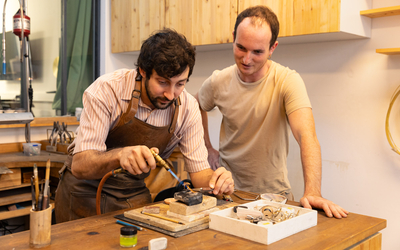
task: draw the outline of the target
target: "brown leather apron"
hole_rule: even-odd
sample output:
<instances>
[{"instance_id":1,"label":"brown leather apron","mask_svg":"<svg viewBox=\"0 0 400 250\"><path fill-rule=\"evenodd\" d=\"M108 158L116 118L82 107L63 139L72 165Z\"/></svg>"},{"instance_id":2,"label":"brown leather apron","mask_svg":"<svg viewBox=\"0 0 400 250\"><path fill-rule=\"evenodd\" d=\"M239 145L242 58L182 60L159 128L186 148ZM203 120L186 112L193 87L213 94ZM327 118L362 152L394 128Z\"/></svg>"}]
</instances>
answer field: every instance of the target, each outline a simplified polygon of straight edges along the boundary
<instances>
[{"instance_id":1,"label":"brown leather apron","mask_svg":"<svg viewBox=\"0 0 400 250\"><path fill-rule=\"evenodd\" d=\"M175 109L169 125L162 127L156 127L135 118L137 111L141 90L141 81L137 79L127 111L121 116L117 124L110 132L105 142L108 150L121 147L140 145L144 145L150 148L157 147L161 154L165 149L172 136L175 129L179 112L180 99L178 98L173 105ZM60 171L60 181L56 193L55 203L56 201L55 211L57 223L95 215L96 213L96 195L97 189L100 179L96 180L79 180L71 174L72 154L70 154L64 164L63 171ZM138 175L133 175L129 173L123 173L108 178L104 185L102 190L101 211L105 213L126 208L139 207L152 201L149 190L144 182L144 180L151 172ZM74 152L71 148L69 151Z\"/></svg>"}]
</instances>

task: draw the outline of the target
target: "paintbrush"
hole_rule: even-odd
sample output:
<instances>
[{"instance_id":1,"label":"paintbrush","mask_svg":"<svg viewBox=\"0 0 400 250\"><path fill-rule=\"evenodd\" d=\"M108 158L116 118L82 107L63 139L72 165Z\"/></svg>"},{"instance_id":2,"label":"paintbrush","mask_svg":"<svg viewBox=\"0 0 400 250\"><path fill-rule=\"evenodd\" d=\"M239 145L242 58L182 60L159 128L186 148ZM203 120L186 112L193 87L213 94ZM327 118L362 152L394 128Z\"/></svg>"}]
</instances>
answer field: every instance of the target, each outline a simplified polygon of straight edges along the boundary
<instances>
[{"instance_id":1,"label":"paintbrush","mask_svg":"<svg viewBox=\"0 0 400 250\"><path fill-rule=\"evenodd\" d=\"M32 210L35 211L36 209L36 199L35 195L34 180L34 176L32 176L31 179L31 184L32 200Z\"/></svg>"},{"instance_id":2,"label":"paintbrush","mask_svg":"<svg viewBox=\"0 0 400 250\"><path fill-rule=\"evenodd\" d=\"M38 204L37 211L40 211L44 208L42 207L43 201L43 182L41 186L41 188L42 186L41 191L39 195Z\"/></svg>"},{"instance_id":3,"label":"paintbrush","mask_svg":"<svg viewBox=\"0 0 400 250\"><path fill-rule=\"evenodd\" d=\"M36 163L35 162L33 168L34 176L35 192L35 197L36 205L40 204L39 203L39 182L38 171Z\"/></svg>"},{"instance_id":4,"label":"paintbrush","mask_svg":"<svg viewBox=\"0 0 400 250\"><path fill-rule=\"evenodd\" d=\"M43 194L43 201L42 210L47 209L49 201L48 198L49 184L50 166L50 160L49 158L46 164L45 182L45 184Z\"/></svg>"}]
</instances>

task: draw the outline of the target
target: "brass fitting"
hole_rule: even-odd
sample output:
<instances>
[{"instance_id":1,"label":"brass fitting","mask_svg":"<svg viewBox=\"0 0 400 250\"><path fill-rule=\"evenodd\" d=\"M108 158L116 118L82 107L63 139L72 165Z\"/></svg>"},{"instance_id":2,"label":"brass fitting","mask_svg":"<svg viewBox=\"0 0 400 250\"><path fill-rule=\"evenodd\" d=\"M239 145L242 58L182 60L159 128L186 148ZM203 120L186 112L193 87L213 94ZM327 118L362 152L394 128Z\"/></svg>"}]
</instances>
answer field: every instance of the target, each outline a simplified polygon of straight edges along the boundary
<instances>
[{"instance_id":1,"label":"brass fitting","mask_svg":"<svg viewBox=\"0 0 400 250\"><path fill-rule=\"evenodd\" d=\"M151 152L157 163L158 163L162 166L167 170L169 171L170 169L170 167L166 161L164 160L156 153L151 149L150 150Z\"/></svg>"}]
</instances>

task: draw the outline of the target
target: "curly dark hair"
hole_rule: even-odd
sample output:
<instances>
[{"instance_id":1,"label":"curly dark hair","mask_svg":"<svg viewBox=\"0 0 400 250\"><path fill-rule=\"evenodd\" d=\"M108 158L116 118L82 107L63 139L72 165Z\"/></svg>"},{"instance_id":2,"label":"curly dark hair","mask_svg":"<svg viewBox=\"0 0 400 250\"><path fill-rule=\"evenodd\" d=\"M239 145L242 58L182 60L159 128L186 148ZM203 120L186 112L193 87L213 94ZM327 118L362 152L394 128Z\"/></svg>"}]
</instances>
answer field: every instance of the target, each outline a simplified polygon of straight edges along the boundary
<instances>
[{"instance_id":1,"label":"curly dark hair","mask_svg":"<svg viewBox=\"0 0 400 250\"><path fill-rule=\"evenodd\" d=\"M236 21L234 29L234 39L236 39L236 32L239 25L245 18L250 17L258 18L264 21L268 24L269 24L271 31L272 34L270 42L270 48L273 46L277 39L279 32L279 22L274 12L266 6L259 5L257 6L249 7L240 13L237 18Z\"/></svg>"},{"instance_id":2,"label":"curly dark hair","mask_svg":"<svg viewBox=\"0 0 400 250\"><path fill-rule=\"evenodd\" d=\"M147 78L150 78L153 68L158 75L167 78L171 78L179 75L189 67L189 77L192 73L195 62L195 48L188 42L184 36L171 29L164 29L154 33L147 39L143 42L136 65L139 76L139 67L144 70Z\"/></svg>"}]
</instances>

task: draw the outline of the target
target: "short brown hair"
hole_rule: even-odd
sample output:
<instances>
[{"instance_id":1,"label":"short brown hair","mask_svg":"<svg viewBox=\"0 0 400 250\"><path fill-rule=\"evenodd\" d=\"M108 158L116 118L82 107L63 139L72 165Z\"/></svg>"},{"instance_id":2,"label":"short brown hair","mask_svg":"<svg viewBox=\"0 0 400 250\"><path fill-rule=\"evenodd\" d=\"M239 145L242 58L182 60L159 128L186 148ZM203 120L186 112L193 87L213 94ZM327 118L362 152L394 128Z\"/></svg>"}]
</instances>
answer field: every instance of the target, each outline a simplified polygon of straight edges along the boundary
<instances>
[{"instance_id":1,"label":"short brown hair","mask_svg":"<svg viewBox=\"0 0 400 250\"><path fill-rule=\"evenodd\" d=\"M271 31L272 34L270 42L270 48L273 46L277 39L279 32L279 22L275 13L266 6L258 5L259 6L250 7L241 12L237 17L234 29L234 39L236 39L236 35L237 29L239 25L245 18L250 17L258 18L264 21L268 24L269 24Z\"/></svg>"}]
</instances>

